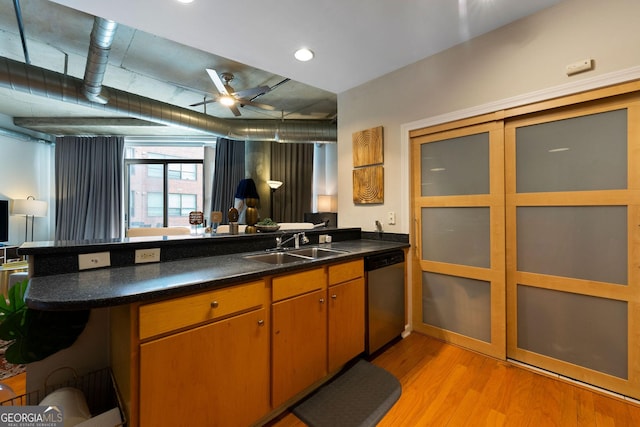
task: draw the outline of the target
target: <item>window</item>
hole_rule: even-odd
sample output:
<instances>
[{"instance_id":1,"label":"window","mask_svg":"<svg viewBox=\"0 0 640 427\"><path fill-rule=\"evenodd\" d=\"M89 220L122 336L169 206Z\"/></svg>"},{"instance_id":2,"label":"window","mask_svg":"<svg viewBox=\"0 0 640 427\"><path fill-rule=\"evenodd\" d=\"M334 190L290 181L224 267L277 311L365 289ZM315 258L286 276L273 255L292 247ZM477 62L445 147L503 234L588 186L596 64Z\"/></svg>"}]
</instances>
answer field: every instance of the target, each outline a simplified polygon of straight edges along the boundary
<instances>
[{"instance_id":1,"label":"window","mask_svg":"<svg viewBox=\"0 0 640 427\"><path fill-rule=\"evenodd\" d=\"M168 216L188 216L191 211L197 210L197 194L169 194L168 199Z\"/></svg>"},{"instance_id":2,"label":"window","mask_svg":"<svg viewBox=\"0 0 640 427\"><path fill-rule=\"evenodd\" d=\"M132 144L127 147L125 163L126 183L129 197L126 203L126 228L148 227L189 226L189 212L194 211L204 211L204 191L203 168L204 146L153 146Z\"/></svg>"}]
</instances>

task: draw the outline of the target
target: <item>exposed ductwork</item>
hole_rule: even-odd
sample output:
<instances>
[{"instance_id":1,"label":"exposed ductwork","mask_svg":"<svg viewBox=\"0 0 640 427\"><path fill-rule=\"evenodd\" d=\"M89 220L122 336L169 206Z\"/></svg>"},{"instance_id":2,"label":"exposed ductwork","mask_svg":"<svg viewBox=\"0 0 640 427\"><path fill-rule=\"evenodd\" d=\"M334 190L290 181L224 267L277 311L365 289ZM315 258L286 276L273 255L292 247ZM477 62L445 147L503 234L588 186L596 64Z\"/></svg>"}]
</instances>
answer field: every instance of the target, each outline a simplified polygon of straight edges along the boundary
<instances>
[{"instance_id":1,"label":"exposed ductwork","mask_svg":"<svg viewBox=\"0 0 640 427\"><path fill-rule=\"evenodd\" d=\"M6 58L0 56L0 87L6 88L59 101L66 102L169 126L199 130L216 136L239 140L288 142L314 142L333 143L337 141L337 124L328 121L308 120L264 120L222 119L108 87L102 89L108 91L109 99L108 104L101 104L87 100L82 91L83 80Z\"/></svg>"},{"instance_id":2,"label":"exposed ductwork","mask_svg":"<svg viewBox=\"0 0 640 427\"><path fill-rule=\"evenodd\" d=\"M102 104L106 104L109 100L102 92L102 85L107 66L110 51L118 24L113 21L108 20L95 16L90 42L82 89L84 94L88 100Z\"/></svg>"}]
</instances>

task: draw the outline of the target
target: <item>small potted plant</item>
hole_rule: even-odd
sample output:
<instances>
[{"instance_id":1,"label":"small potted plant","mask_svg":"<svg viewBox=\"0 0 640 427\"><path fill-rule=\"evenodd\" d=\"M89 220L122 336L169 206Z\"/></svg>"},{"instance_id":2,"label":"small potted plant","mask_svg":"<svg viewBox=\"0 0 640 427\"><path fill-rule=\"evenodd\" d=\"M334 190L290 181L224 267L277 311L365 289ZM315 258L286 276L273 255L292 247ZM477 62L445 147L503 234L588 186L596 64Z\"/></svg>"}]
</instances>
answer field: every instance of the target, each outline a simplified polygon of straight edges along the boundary
<instances>
[{"instance_id":1,"label":"small potted plant","mask_svg":"<svg viewBox=\"0 0 640 427\"><path fill-rule=\"evenodd\" d=\"M6 341L5 359L9 362L15 364L25 364L41 360L59 351L72 345L85 327L89 317L89 310L71 311L41 311L28 308L24 300L25 293L28 285L28 279L16 284L9 290L7 298L0 297L0 339Z\"/></svg>"}]
</instances>

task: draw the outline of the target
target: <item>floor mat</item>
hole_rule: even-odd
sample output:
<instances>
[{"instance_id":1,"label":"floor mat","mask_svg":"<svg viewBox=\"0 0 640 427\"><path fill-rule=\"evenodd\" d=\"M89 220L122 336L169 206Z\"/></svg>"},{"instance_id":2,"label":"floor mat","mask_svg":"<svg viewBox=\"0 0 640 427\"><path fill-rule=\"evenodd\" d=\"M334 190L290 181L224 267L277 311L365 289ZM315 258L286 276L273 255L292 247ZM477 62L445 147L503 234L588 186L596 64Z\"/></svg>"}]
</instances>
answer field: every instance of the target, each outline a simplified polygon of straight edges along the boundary
<instances>
[{"instance_id":1,"label":"floor mat","mask_svg":"<svg viewBox=\"0 0 640 427\"><path fill-rule=\"evenodd\" d=\"M399 381L387 371L364 360L360 360L351 367L331 381L323 386L308 398L293 408L292 412L310 427L362 427L375 426L395 403L401 395L401 386Z\"/></svg>"}]
</instances>

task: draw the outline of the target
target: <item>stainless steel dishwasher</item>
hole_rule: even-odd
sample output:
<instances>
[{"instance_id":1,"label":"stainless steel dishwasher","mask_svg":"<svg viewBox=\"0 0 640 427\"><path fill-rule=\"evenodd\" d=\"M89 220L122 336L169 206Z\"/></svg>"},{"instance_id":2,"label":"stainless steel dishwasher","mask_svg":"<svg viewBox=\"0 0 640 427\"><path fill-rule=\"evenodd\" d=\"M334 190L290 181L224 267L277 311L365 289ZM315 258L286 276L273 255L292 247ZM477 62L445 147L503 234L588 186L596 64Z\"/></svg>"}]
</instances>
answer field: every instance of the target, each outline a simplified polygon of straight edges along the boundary
<instances>
[{"instance_id":1,"label":"stainless steel dishwasher","mask_svg":"<svg viewBox=\"0 0 640 427\"><path fill-rule=\"evenodd\" d=\"M405 327L405 259L403 250L395 250L364 257L366 279L366 324L365 349L367 354L372 354L394 339L400 336Z\"/></svg>"}]
</instances>

